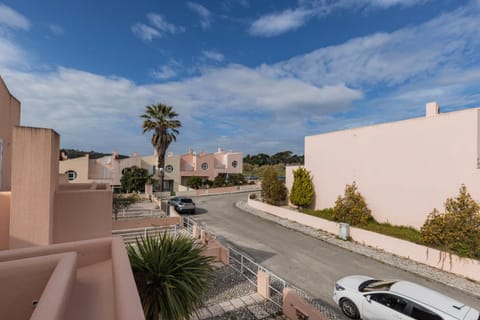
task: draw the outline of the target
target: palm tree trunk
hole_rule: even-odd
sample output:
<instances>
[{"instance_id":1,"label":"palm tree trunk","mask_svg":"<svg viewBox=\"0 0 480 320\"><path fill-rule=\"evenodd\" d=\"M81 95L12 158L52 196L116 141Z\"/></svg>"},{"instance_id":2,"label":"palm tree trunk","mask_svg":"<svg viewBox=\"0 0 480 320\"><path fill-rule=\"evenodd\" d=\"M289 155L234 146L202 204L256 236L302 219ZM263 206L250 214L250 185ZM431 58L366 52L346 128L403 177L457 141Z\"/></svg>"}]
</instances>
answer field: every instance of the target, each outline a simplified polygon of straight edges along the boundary
<instances>
[{"instance_id":1,"label":"palm tree trunk","mask_svg":"<svg viewBox=\"0 0 480 320\"><path fill-rule=\"evenodd\" d=\"M164 150L159 150L161 149L157 150L158 161L157 162L158 171L157 173L160 179L160 187L159 189L160 193L163 193L164 189L164 168L165 160L164 153L161 152Z\"/></svg>"}]
</instances>

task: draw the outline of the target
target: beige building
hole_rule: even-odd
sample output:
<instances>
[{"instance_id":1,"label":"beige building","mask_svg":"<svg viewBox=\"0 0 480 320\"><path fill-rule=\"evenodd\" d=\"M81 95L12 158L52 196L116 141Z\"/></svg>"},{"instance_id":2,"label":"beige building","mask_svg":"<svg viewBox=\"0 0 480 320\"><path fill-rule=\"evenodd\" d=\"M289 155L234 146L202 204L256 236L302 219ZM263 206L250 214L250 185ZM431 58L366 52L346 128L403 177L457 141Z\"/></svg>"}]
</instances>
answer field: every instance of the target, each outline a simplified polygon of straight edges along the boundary
<instances>
[{"instance_id":1,"label":"beige building","mask_svg":"<svg viewBox=\"0 0 480 320\"><path fill-rule=\"evenodd\" d=\"M212 180L217 176L221 174L237 174L243 172L243 156L241 152L224 151L223 149L219 148L215 153L206 153L203 151L198 154L191 149L187 154L178 155L174 155L173 152L168 153L165 159L164 176L164 191L178 191L180 185L185 185L188 178L193 176L200 177L206 180ZM141 157L136 154L132 154L130 158L122 159L118 159L118 154L115 153L109 156L98 159L89 159L88 155L78 158L60 161L59 172L66 174L71 182L78 183L96 182L101 183L106 183L114 187L120 186L120 180L122 176L122 170L129 167L135 166L149 170L149 174L156 174L158 169L156 155Z\"/></svg>"},{"instance_id":2,"label":"beige building","mask_svg":"<svg viewBox=\"0 0 480 320\"><path fill-rule=\"evenodd\" d=\"M108 185L95 183L70 185L65 175L59 173L59 153L60 137L54 130L19 126L20 114L20 103L10 94L0 77L0 136L2 147L0 172L2 184L0 195L0 311L1 319L47 319L51 320L72 319L124 320L145 319L126 251L122 239L112 237L112 193Z\"/></svg>"},{"instance_id":3,"label":"beige building","mask_svg":"<svg viewBox=\"0 0 480 320\"><path fill-rule=\"evenodd\" d=\"M469 192L476 200L480 200L480 112L479 108L441 114L437 102L426 104L426 116L419 118L310 136L305 137L305 166L312 174L315 187L315 209L333 207L338 196L343 194L345 186L355 181L377 220L398 225L408 225L419 229L433 208L443 209L444 200L449 197L456 196L461 185L465 184Z\"/></svg>"}]
</instances>

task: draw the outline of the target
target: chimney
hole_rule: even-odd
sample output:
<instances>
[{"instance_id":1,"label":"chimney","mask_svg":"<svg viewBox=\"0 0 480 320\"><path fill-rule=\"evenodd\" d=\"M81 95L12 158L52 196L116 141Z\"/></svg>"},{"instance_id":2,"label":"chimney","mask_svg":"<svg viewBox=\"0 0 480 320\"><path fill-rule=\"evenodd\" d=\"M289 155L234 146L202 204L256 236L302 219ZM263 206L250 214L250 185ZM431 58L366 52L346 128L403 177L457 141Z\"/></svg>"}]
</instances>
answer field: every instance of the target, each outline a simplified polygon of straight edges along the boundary
<instances>
[{"instance_id":1,"label":"chimney","mask_svg":"<svg viewBox=\"0 0 480 320\"><path fill-rule=\"evenodd\" d=\"M189 148L189 153L190 155L194 154L194 150L191 148Z\"/></svg>"},{"instance_id":2,"label":"chimney","mask_svg":"<svg viewBox=\"0 0 480 320\"><path fill-rule=\"evenodd\" d=\"M224 153L224 150L220 147L218 147L217 152L218 153Z\"/></svg>"},{"instance_id":3,"label":"chimney","mask_svg":"<svg viewBox=\"0 0 480 320\"><path fill-rule=\"evenodd\" d=\"M426 104L426 117L430 117L435 116L439 114L440 114L440 108L438 103L436 102L430 102Z\"/></svg>"}]
</instances>

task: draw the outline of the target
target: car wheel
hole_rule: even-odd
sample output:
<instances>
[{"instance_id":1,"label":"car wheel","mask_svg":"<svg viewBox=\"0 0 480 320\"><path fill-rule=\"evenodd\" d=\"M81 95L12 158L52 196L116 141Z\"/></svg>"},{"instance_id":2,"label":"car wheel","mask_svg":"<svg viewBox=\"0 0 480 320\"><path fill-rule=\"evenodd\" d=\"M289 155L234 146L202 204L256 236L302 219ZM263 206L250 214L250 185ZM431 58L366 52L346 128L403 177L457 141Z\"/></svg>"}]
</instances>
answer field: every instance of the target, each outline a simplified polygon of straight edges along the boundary
<instances>
[{"instance_id":1,"label":"car wheel","mask_svg":"<svg viewBox=\"0 0 480 320\"><path fill-rule=\"evenodd\" d=\"M342 311L346 316L352 319L358 319L360 318L358 309L354 303L350 300L345 298L346 299L342 299L339 304Z\"/></svg>"}]
</instances>

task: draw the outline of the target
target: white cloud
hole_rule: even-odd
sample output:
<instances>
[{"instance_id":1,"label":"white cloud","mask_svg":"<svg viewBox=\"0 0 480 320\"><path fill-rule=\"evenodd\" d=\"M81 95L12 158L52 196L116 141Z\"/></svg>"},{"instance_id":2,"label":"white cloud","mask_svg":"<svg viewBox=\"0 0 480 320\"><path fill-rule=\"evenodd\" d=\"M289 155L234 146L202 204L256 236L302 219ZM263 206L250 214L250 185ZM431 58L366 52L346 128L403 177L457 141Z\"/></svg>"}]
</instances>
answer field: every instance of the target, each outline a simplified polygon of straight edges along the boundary
<instances>
[{"instance_id":1,"label":"white cloud","mask_svg":"<svg viewBox=\"0 0 480 320\"><path fill-rule=\"evenodd\" d=\"M301 125L302 120L292 121L289 115L295 114L297 118L307 117L311 114L327 114L336 110L348 108L352 100L363 97L359 90L352 90L341 84L334 86L316 87L292 78L276 79L270 78L258 70L236 65L223 68L209 69L199 76L182 81L148 85L138 85L124 78L106 77L67 68L60 68L56 71L48 73L27 73L3 69L2 75L11 91L22 103L22 124L31 126L52 127L62 135L62 145L84 147L87 141L89 149L106 150L116 148L126 153L131 151L150 152L147 138L142 137L140 128L141 122L139 117L148 103L165 102L174 106L181 116L181 120L189 130L181 133L184 144L191 144L205 134L205 129L223 121L235 124L240 121L236 115L241 114L241 119L250 113L263 112L279 118L278 123L285 122L290 123L281 128L271 129L273 136L282 136L281 131L294 124ZM245 127L237 130L253 131L258 130L256 121L247 121ZM213 148L217 138L212 137L210 142ZM198 118L208 123L200 126ZM271 120L265 124L271 125Z\"/></svg>"},{"instance_id":2,"label":"white cloud","mask_svg":"<svg viewBox=\"0 0 480 320\"><path fill-rule=\"evenodd\" d=\"M479 11L477 7L469 6L443 15L419 26L406 28L390 33L380 33L348 41L340 45L323 48L273 65L265 65L255 68L233 65L198 70L195 77L140 86L125 78L107 77L68 68L59 68L52 72L27 73L19 71L15 64L22 62L24 53L12 43L0 37L0 71L11 92L22 101L22 124L55 128L62 136L62 145L102 151L117 149L124 153L135 151L145 154L151 152L149 137L142 137L140 115L148 104L163 102L174 105L186 130L182 130L177 143L171 149L184 152L188 145L213 151L218 146L251 152L261 151L270 152L288 149L297 152L305 134L317 133L321 130L368 124L408 114L423 108L426 101L438 100L441 105L468 105L479 101L478 86L480 79L480 39L476 33L480 28ZM172 60L157 70L157 78L164 80L177 76L183 67L179 62ZM355 115L345 115L356 104ZM375 91L376 99L370 98L370 91ZM361 108L371 108L367 116ZM222 128L222 137L218 137L218 128ZM312 133L312 123L319 127Z\"/></svg>"},{"instance_id":3,"label":"white cloud","mask_svg":"<svg viewBox=\"0 0 480 320\"><path fill-rule=\"evenodd\" d=\"M0 3L0 25L5 25L9 27L18 29L27 30L30 28L30 22L26 17L9 7L5 5Z\"/></svg>"},{"instance_id":4,"label":"white cloud","mask_svg":"<svg viewBox=\"0 0 480 320\"><path fill-rule=\"evenodd\" d=\"M53 35L57 36L61 36L65 34L65 31L63 27L59 25L55 24L51 24L49 27L49 28Z\"/></svg>"},{"instance_id":5,"label":"white cloud","mask_svg":"<svg viewBox=\"0 0 480 320\"><path fill-rule=\"evenodd\" d=\"M153 71L152 72L151 74L153 78L161 80L165 80L170 79L176 77L179 73L181 71L184 69L183 65L177 61L173 59L171 59L168 63L160 67Z\"/></svg>"},{"instance_id":6,"label":"white cloud","mask_svg":"<svg viewBox=\"0 0 480 320\"><path fill-rule=\"evenodd\" d=\"M27 60L27 54L20 48L10 41L4 38L0 37L0 66L14 66L25 65Z\"/></svg>"},{"instance_id":7,"label":"white cloud","mask_svg":"<svg viewBox=\"0 0 480 320\"><path fill-rule=\"evenodd\" d=\"M218 62L220 62L224 60L224 55L221 53L217 51L213 50L203 50L202 53L205 58Z\"/></svg>"},{"instance_id":8,"label":"white cloud","mask_svg":"<svg viewBox=\"0 0 480 320\"><path fill-rule=\"evenodd\" d=\"M209 10L205 7L197 3L191 2L187 2L187 4L188 8L198 14L200 18L200 23L202 28L205 29L209 27L211 23L211 14Z\"/></svg>"},{"instance_id":9,"label":"white cloud","mask_svg":"<svg viewBox=\"0 0 480 320\"><path fill-rule=\"evenodd\" d=\"M152 27L151 27L144 24L138 23L134 25L133 25L131 29L134 34L140 38L145 41L151 41L155 38L157 38L161 37L161 33L159 31Z\"/></svg>"},{"instance_id":10,"label":"white cloud","mask_svg":"<svg viewBox=\"0 0 480 320\"><path fill-rule=\"evenodd\" d=\"M149 42L156 38L160 38L165 36L168 34L174 34L184 32L185 28L181 26L177 26L168 22L165 17L159 14L154 13L150 13L146 15L150 23L150 26L142 23L137 23L133 25L131 29L134 34L143 40Z\"/></svg>"},{"instance_id":11,"label":"white cloud","mask_svg":"<svg viewBox=\"0 0 480 320\"><path fill-rule=\"evenodd\" d=\"M252 23L249 30L250 34L257 36L264 36L266 37L275 36L298 28L305 24L311 16L311 11L302 9L297 9L293 10L289 9L280 13L276 13L265 15L259 18Z\"/></svg>"},{"instance_id":12,"label":"white cloud","mask_svg":"<svg viewBox=\"0 0 480 320\"><path fill-rule=\"evenodd\" d=\"M422 4L430 0L312 0L302 0L297 8L285 10L281 12L265 14L254 21L249 28L249 33L255 36L260 36L267 37L276 36L297 29L306 24L309 20L315 16L322 17L328 15L337 10L353 10L386 9L395 6L401 6L405 7Z\"/></svg>"},{"instance_id":13,"label":"white cloud","mask_svg":"<svg viewBox=\"0 0 480 320\"><path fill-rule=\"evenodd\" d=\"M153 26L159 30L162 35L165 34L174 34L182 32L186 31L185 30L185 28L181 26L176 26L166 21L165 17L161 15L153 13L149 13L147 16L148 19Z\"/></svg>"},{"instance_id":14,"label":"white cloud","mask_svg":"<svg viewBox=\"0 0 480 320\"><path fill-rule=\"evenodd\" d=\"M477 32L480 28L479 9L468 7L438 17L417 27L409 27L390 33L379 33L364 37L356 38L339 45L322 48L277 64L273 66L264 66L262 71L279 77L284 76L298 78L318 86L343 82L356 87L382 84L390 86L397 85L407 81L429 78L437 70L455 66L461 66L465 61L465 52L469 52L478 57L478 50L480 46L480 39Z\"/></svg>"}]
</instances>

